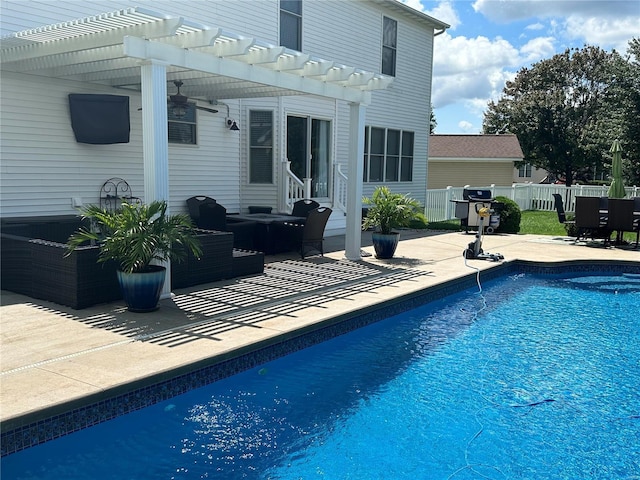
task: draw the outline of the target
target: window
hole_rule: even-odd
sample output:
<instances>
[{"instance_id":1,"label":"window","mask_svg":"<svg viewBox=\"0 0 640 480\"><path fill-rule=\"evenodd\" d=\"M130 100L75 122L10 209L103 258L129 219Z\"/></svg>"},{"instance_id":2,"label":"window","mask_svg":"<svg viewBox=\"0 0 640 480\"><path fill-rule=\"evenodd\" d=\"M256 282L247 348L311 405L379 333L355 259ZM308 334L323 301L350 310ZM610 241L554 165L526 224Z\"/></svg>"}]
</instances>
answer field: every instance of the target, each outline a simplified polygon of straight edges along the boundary
<instances>
[{"instance_id":1,"label":"window","mask_svg":"<svg viewBox=\"0 0 640 480\"><path fill-rule=\"evenodd\" d=\"M520 166L519 169L518 173L518 177L523 177L530 178L532 175L532 167L530 163L526 163L526 164Z\"/></svg>"},{"instance_id":2,"label":"window","mask_svg":"<svg viewBox=\"0 0 640 480\"><path fill-rule=\"evenodd\" d=\"M373 127L366 127L365 134L364 182L405 182L412 181L413 167L414 134L413 132Z\"/></svg>"},{"instance_id":3,"label":"window","mask_svg":"<svg viewBox=\"0 0 640 480\"><path fill-rule=\"evenodd\" d=\"M382 73L391 76L395 76L396 72L397 35L397 22L387 17L383 17L383 24L382 55Z\"/></svg>"},{"instance_id":4,"label":"window","mask_svg":"<svg viewBox=\"0 0 640 480\"><path fill-rule=\"evenodd\" d=\"M250 183L261 184L269 184L273 183L273 113L270 111L253 110L249 112L249 132L250 142L249 165L249 179Z\"/></svg>"},{"instance_id":5,"label":"window","mask_svg":"<svg viewBox=\"0 0 640 480\"><path fill-rule=\"evenodd\" d=\"M188 103L181 115L176 115L171 107L169 103L167 112L168 118L168 139L169 143L182 144L197 144L196 138L196 109L194 103Z\"/></svg>"},{"instance_id":6,"label":"window","mask_svg":"<svg viewBox=\"0 0 640 480\"><path fill-rule=\"evenodd\" d=\"M280 45L298 51L302 51L302 0L280 0Z\"/></svg>"}]
</instances>

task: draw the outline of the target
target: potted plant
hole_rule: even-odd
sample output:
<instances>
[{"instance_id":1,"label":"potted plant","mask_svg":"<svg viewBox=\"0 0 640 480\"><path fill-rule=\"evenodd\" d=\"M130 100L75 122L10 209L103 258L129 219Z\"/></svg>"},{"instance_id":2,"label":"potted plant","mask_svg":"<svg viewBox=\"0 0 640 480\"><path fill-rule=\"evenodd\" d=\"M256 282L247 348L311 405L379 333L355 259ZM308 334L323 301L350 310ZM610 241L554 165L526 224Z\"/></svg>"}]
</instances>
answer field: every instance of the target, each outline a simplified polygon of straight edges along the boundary
<instances>
[{"instance_id":1,"label":"potted plant","mask_svg":"<svg viewBox=\"0 0 640 480\"><path fill-rule=\"evenodd\" d=\"M383 259L392 258L396 250L400 234L393 229L409 226L413 220L421 220L426 221L422 212L422 206L418 201L404 194L392 193L387 186L379 186L374 191L371 197L364 197L362 201L364 205L369 205L362 226L363 230L373 228L372 239L377 258Z\"/></svg>"},{"instance_id":2,"label":"potted plant","mask_svg":"<svg viewBox=\"0 0 640 480\"><path fill-rule=\"evenodd\" d=\"M107 210L94 205L90 205L81 210L82 217L91 220L92 228L81 228L68 238L68 254L81 245L87 242L96 242L100 249L98 262L115 261L118 266L117 272L121 290L130 311L139 312L156 310L166 275L166 268L160 265L152 264L153 261L161 262L171 260L179 262L186 258L189 249L198 258L202 253L190 216L184 214L166 215L167 205L165 201L154 201L148 204L123 202L121 208L116 210Z\"/></svg>"}]
</instances>

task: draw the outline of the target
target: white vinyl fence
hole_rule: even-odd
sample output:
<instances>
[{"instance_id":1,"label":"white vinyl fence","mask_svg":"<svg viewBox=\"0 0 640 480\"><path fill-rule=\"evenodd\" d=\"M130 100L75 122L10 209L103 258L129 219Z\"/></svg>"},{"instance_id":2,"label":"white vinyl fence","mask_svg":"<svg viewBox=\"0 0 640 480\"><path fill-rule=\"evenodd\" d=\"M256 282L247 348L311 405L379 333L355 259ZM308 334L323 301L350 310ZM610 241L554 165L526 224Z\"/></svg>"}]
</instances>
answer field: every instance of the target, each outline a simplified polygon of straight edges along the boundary
<instances>
[{"instance_id":1,"label":"white vinyl fence","mask_svg":"<svg viewBox=\"0 0 640 480\"><path fill-rule=\"evenodd\" d=\"M570 187L562 185L525 183L527 184L514 184L510 186L499 186L493 185L481 187L471 187L474 189L491 190L492 197L503 196L511 199L517 203L521 210L532 210L555 211L553 194L558 193L563 197L565 211L570 212L575 210L575 196L607 196L609 186L574 185ZM455 205L454 200L463 200L463 191L467 187L448 187L444 189L427 190L426 195L425 215L430 222L444 221L455 218ZM640 187L626 187L627 197L640 196Z\"/></svg>"}]
</instances>

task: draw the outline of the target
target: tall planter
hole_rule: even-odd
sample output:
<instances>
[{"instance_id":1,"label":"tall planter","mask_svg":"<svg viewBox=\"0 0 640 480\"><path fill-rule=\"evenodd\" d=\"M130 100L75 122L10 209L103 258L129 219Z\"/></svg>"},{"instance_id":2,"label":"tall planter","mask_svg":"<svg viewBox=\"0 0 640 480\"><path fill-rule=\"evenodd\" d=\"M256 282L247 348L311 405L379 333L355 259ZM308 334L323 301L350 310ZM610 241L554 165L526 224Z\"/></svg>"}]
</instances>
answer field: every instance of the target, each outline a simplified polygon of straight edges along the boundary
<instances>
[{"instance_id":1,"label":"tall planter","mask_svg":"<svg viewBox=\"0 0 640 480\"><path fill-rule=\"evenodd\" d=\"M376 258L381 259L388 259L394 256L398 243L400 234L396 232L385 234L377 232L372 232L372 240Z\"/></svg>"},{"instance_id":2,"label":"tall planter","mask_svg":"<svg viewBox=\"0 0 640 480\"><path fill-rule=\"evenodd\" d=\"M377 259L388 259L393 257L399 241L399 233L395 229L409 226L412 221L417 220L426 221L420 203L404 194L394 193L386 186L378 186L370 198L364 197L362 201L366 208L367 212L362 224L363 229L373 228L372 239Z\"/></svg>"},{"instance_id":3,"label":"tall planter","mask_svg":"<svg viewBox=\"0 0 640 480\"><path fill-rule=\"evenodd\" d=\"M157 310L160 297L166 276L166 268L161 266L150 265L145 272L139 272L129 273L118 270L117 273L123 298L127 304L129 311L136 312L149 312Z\"/></svg>"}]
</instances>

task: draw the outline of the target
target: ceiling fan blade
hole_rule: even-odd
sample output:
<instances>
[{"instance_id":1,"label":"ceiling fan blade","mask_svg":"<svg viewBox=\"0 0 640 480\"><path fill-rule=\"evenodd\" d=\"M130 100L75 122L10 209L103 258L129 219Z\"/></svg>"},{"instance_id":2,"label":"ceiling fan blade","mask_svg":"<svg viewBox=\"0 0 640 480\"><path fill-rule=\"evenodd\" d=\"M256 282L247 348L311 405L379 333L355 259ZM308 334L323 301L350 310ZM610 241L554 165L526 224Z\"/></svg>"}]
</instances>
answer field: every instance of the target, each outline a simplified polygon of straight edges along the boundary
<instances>
[{"instance_id":1,"label":"ceiling fan blade","mask_svg":"<svg viewBox=\"0 0 640 480\"><path fill-rule=\"evenodd\" d=\"M213 109L205 107L197 106L196 104L196 107L197 109L206 111L210 113L218 113L218 110Z\"/></svg>"}]
</instances>

